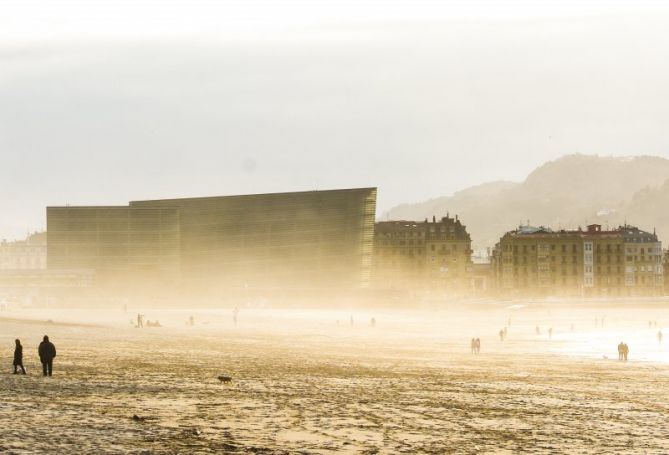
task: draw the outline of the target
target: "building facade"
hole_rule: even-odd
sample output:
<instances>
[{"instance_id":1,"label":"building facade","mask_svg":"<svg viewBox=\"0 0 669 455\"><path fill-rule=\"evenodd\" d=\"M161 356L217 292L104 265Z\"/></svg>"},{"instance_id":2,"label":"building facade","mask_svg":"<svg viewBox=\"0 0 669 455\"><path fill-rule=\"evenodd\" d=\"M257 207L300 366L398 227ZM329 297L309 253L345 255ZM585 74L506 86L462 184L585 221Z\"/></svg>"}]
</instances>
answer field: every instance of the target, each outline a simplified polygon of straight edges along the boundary
<instances>
[{"instance_id":1,"label":"building facade","mask_svg":"<svg viewBox=\"0 0 669 455\"><path fill-rule=\"evenodd\" d=\"M134 201L123 207L51 207L47 209L48 265L50 269L90 268L95 271L97 282L117 285L166 282L184 291L215 294L232 289L242 289L363 288L369 285L371 271L376 195L376 188L141 201Z\"/></svg>"},{"instance_id":2,"label":"building facade","mask_svg":"<svg viewBox=\"0 0 669 455\"><path fill-rule=\"evenodd\" d=\"M116 287L121 285L134 288L151 287L179 282L179 242L180 238L179 211L173 208L156 209L121 206L99 206L77 207L47 207L47 262L49 270L93 274L96 287Z\"/></svg>"},{"instance_id":3,"label":"building facade","mask_svg":"<svg viewBox=\"0 0 669 455\"><path fill-rule=\"evenodd\" d=\"M376 223L374 241L374 283L377 288L404 289L441 292L456 295L466 295L471 289L472 253L470 235L457 217L446 216L438 220L434 216L431 222L426 219L422 222L408 221L385 221Z\"/></svg>"},{"instance_id":4,"label":"building facade","mask_svg":"<svg viewBox=\"0 0 669 455\"><path fill-rule=\"evenodd\" d=\"M46 232L35 232L27 237L25 240L9 242L3 240L0 244L0 270L41 270L46 268L47 253Z\"/></svg>"},{"instance_id":5,"label":"building facade","mask_svg":"<svg viewBox=\"0 0 669 455\"><path fill-rule=\"evenodd\" d=\"M600 225L589 225L586 230L562 230L556 231L543 227L522 226L505 234L495 248L491 258L495 293L505 296L522 295L539 297L552 296L575 296L596 297L619 296L644 296L661 295L663 287L662 247L656 235L631 226L622 226L613 230L602 230Z\"/></svg>"}]
</instances>

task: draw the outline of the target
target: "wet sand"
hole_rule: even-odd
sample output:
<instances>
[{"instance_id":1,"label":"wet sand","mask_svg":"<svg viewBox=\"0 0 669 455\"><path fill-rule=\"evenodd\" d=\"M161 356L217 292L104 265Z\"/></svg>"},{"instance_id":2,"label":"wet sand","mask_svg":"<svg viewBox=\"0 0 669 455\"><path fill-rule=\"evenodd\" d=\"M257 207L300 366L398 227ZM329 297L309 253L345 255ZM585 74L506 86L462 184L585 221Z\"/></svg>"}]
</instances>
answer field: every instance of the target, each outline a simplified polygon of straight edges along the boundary
<instances>
[{"instance_id":1,"label":"wet sand","mask_svg":"<svg viewBox=\"0 0 669 455\"><path fill-rule=\"evenodd\" d=\"M356 314L354 327L349 324L348 313L241 312L239 325L233 325L226 313L197 313L195 327L185 327L183 314L160 313L164 328L136 329L129 326L130 315L104 316L109 327L19 321L24 314L0 321L0 360L5 366L0 374L0 453L143 453L147 454L268 453L669 453L669 364L643 361L620 362L590 355L564 355L575 341L565 340L569 320L552 313L556 341L532 334L534 320L550 318L544 313L513 316L508 339L503 343L495 336L506 320L506 312L475 314L426 313L409 318L404 314L377 314L377 327L369 327L367 314ZM36 355L37 344L46 332L58 348L53 378L42 378ZM14 337L21 336L28 376L10 375ZM634 321L612 314L606 324L643 328L644 314ZM469 354L469 338L480 335L483 343L481 355ZM582 314L576 325L592 325L592 313ZM231 384L220 384L216 377L224 373L234 377Z\"/></svg>"}]
</instances>

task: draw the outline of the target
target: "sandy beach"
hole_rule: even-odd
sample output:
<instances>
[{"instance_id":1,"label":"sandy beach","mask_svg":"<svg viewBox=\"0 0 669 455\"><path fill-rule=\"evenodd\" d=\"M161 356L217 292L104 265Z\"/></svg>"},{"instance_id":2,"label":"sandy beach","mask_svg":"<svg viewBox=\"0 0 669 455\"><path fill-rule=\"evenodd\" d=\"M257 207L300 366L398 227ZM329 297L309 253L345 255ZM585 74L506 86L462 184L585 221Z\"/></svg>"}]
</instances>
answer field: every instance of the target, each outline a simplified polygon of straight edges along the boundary
<instances>
[{"instance_id":1,"label":"sandy beach","mask_svg":"<svg viewBox=\"0 0 669 455\"><path fill-rule=\"evenodd\" d=\"M661 310L607 309L605 327L593 326L601 310L563 311L543 308L532 310L382 312L242 310L235 326L229 309L193 311L196 326L186 326L188 312L145 310L148 319L159 319L164 327L138 329L131 326L132 311L82 313L53 310L5 311L0 316L0 414L0 453L135 453L140 454L279 453L669 453L669 363L664 362L666 351L653 336L659 329L647 327L648 321L663 316ZM58 349L53 378L42 378L36 350L43 334L48 334ZM27 376L11 374L13 339L22 338ZM621 336L631 345L630 362L617 362L615 348ZM483 342L480 356L469 353L469 340L478 335ZM507 341L501 342L496 334L511 318ZM216 378L223 373L234 378L230 384L221 384ZM552 339L546 336L547 327L555 327ZM542 335L535 335L535 325L541 326Z\"/></svg>"}]
</instances>

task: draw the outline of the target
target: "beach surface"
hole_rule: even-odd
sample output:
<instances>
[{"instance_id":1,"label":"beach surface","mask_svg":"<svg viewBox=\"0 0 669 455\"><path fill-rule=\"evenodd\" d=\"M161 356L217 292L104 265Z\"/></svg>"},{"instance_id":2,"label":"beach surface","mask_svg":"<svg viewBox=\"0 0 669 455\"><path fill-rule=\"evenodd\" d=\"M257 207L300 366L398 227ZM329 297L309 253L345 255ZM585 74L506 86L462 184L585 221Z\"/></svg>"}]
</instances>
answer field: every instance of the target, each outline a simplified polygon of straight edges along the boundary
<instances>
[{"instance_id":1,"label":"beach surface","mask_svg":"<svg viewBox=\"0 0 669 455\"><path fill-rule=\"evenodd\" d=\"M231 310L142 310L148 319L159 319L163 327L133 328L135 312L111 311L88 312L56 310L7 311L0 313L0 453L110 453L167 454L260 453L264 454L329 453L373 454L378 453L669 453L669 339L659 343L654 320L669 314L666 310L621 308L604 312L600 309L496 308L492 310L350 311L318 311L242 309L235 325ZM58 348L53 377L42 378L36 347L45 333ZM22 339L27 376L11 374L14 338ZM620 340L630 344L630 362L617 361L616 345ZM482 349L478 356L470 353L470 338L481 337ZM500 341L498 331L507 325L507 340ZM218 375L232 376L231 383L220 383ZM185 324L192 313L195 326Z\"/></svg>"}]
</instances>

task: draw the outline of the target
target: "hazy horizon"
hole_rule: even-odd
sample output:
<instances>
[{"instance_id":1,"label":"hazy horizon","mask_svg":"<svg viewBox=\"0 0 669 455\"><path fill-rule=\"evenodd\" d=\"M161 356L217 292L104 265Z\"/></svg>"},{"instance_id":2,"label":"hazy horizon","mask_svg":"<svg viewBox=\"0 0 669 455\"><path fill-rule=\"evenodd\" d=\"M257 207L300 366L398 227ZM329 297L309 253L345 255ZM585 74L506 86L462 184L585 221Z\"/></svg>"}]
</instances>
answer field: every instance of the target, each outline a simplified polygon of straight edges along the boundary
<instances>
[{"instance_id":1,"label":"hazy horizon","mask_svg":"<svg viewBox=\"0 0 669 455\"><path fill-rule=\"evenodd\" d=\"M536 166L570 153L623 156L644 154L669 157L667 134L669 61L668 9L659 2L586 2L564 6L556 2L520 3L503 6L482 2L363 3L345 6L323 1L285 5L233 1L222 4L200 2L190 6L172 2L141 3L98 1L56 5L46 2L0 3L0 120L1 180L7 189L0 201L0 238L21 238L30 230L45 228L45 205L124 204L130 200L376 186L379 190L377 215L398 204L447 195L466 187L494 180L521 181Z\"/></svg>"}]
</instances>

